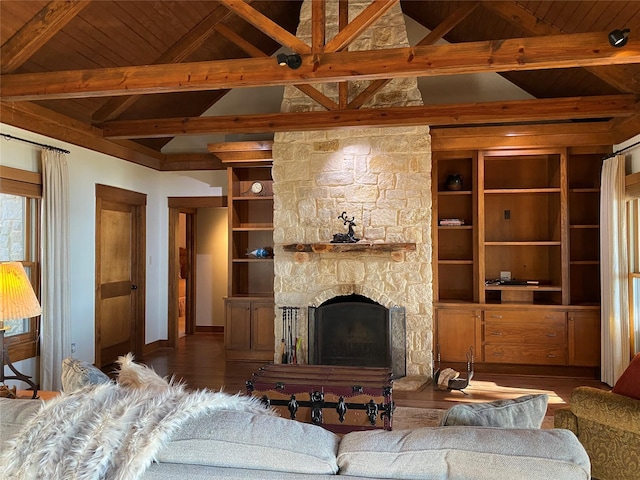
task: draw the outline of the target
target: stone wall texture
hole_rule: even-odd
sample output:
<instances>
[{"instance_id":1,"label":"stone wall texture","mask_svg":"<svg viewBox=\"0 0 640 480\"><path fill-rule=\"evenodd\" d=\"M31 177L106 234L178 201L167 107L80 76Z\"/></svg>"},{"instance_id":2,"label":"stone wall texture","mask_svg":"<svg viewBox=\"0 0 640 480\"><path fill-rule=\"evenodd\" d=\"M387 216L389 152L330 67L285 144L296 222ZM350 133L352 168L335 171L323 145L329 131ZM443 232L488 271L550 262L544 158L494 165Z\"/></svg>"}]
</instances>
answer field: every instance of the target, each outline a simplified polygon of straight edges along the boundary
<instances>
[{"instance_id":1,"label":"stone wall texture","mask_svg":"<svg viewBox=\"0 0 640 480\"><path fill-rule=\"evenodd\" d=\"M303 338L303 359L307 356L307 334L306 307L319 304L337 295L361 294L387 307L405 306L407 314L407 375L430 375L432 370L432 347L431 152L429 128L425 126L276 133L273 147L275 276L274 285L276 312L283 306L301 307L297 334ZM386 243L411 242L416 243L416 250L411 252L288 253L283 251L282 244L329 242L335 233L346 233L347 228L339 217L344 212L355 219L355 236L365 241ZM350 46L350 50L408 46L404 21L400 6L396 5ZM415 78L390 81L364 108L423 104ZM286 87L282 104L282 112L324 109L293 87ZM305 0L297 36L310 43L310 1ZM327 1L327 25L337 25L337 0ZM351 0L349 4L351 20L371 2ZM327 96L337 101L337 85L315 85ZM349 82L351 99L366 86L367 82ZM282 337L281 322L275 321L276 351ZM337 28L327 27L327 41L337 32Z\"/></svg>"}]
</instances>

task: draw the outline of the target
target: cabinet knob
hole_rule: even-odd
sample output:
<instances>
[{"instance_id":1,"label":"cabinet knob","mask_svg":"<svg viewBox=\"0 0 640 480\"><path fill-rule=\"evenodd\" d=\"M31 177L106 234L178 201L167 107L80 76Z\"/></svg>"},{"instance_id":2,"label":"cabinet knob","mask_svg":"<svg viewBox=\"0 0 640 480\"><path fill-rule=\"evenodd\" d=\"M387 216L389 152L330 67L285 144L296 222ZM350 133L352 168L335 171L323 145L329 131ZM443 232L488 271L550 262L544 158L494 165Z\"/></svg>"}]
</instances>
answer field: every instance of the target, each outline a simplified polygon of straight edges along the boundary
<instances>
[{"instance_id":1,"label":"cabinet knob","mask_svg":"<svg viewBox=\"0 0 640 480\"><path fill-rule=\"evenodd\" d=\"M555 332L549 332L545 335L548 337L556 337L557 335L557 333Z\"/></svg>"},{"instance_id":2,"label":"cabinet knob","mask_svg":"<svg viewBox=\"0 0 640 480\"><path fill-rule=\"evenodd\" d=\"M496 331L490 333L492 334L490 335L495 336L501 336L503 335L502 332L494 332Z\"/></svg>"},{"instance_id":3,"label":"cabinet knob","mask_svg":"<svg viewBox=\"0 0 640 480\"><path fill-rule=\"evenodd\" d=\"M546 356L549 358L556 358L556 355L551 353Z\"/></svg>"},{"instance_id":4,"label":"cabinet knob","mask_svg":"<svg viewBox=\"0 0 640 480\"><path fill-rule=\"evenodd\" d=\"M558 318L554 315L547 315L546 314L545 319L555 320Z\"/></svg>"},{"instance_id":5,"label":"cabinet knob","mask_svg":"<svg viewBox=\"0 0 640 480\"><path fill-rule=\"evenodd\" d=\"M492 317L490 318L495 318L500 319L504 317L502 315L498 315L494 314L490 316Z\"/></svg>"}]
</instances>

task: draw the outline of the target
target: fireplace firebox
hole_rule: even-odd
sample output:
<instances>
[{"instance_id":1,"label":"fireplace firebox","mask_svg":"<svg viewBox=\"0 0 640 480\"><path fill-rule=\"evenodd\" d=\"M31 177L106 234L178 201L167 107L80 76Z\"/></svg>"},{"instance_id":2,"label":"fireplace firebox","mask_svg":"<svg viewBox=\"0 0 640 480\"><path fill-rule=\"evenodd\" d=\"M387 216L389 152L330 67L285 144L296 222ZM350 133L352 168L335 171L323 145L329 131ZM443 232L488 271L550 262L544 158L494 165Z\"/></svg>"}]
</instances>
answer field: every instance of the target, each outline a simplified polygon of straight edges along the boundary
<instances>
[{"instance_id":1,"label":"fireplace firebox","mask_svg":"<svg viewBox=\"0 0 640 480\"><path fill-rule=\"evenodd\" d=\"M309 364L372 367L392 367L395 379L406 375L405 320L405 312L403 307L393 307L389 309L362 295L352 294L329 299L318 307L309 307L309 331Z\"/></svg>"}]
</instances>

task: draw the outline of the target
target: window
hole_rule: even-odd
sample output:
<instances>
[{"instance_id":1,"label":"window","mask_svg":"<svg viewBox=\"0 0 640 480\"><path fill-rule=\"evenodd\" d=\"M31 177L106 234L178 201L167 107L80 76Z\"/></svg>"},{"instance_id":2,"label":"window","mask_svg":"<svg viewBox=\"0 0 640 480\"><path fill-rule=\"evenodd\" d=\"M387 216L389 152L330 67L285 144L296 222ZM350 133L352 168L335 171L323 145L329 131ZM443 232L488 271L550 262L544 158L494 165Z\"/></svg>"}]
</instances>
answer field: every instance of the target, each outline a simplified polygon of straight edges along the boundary
<instances>
[{"instance_id":1,"label":"window","mask_svg":"<svg viewBox=\"0 0 640 480\"><path fill-rule=\"evenodd\" d=\"M0 261L17 261L22 263L37 295L39 291L39 272L40 268L39 249L40 204L41 194L41 174L23 171L7 167L0 167ZM14 362L26 358L34 357L37 353L38 333L38 318L15 320L5 322L6 331L5 335L9 350L10 357Z\"/></svg>"}]
</instances>

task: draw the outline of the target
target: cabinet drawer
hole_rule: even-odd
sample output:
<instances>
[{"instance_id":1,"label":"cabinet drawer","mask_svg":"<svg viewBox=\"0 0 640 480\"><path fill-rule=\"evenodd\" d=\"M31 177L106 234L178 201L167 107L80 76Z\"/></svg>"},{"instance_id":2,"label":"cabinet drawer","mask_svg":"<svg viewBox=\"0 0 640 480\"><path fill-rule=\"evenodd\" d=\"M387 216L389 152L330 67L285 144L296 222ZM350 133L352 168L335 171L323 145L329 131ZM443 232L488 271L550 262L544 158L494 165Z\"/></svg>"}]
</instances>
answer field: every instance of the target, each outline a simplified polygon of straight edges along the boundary
<instances>
[{"instance_id":1,"label":"cabinet drawer","mask_svg":"<svg viewBox=\"0 0 640 480\"><path fill-rule=\"evenodd\" d=\"M539 364L550 365L563 365L566 363L565 354L565 348L560 346L528 345L509 345L487 344L484 346L485 352L485 361L489 363Z\"/></svg>"},{"instance_id":2,"label":"cabinet drawer","mask_svg":"<svg viewBox=\"0 0 640 480\"><path fill-rule=\"evenodd\" d=\"M522 344L563 345L566 343L565 322L547 320L536 323L531 323L517 322L513 323L503 322L486 322L484 329L484 339L485 343L498 344L511 344L515 343Z\"/></svg>"},{"instance_id":3,"label":"cabinet drawer","mask_svg":"<svg viewBox=\"0 0 640 480\"><path fill-rule=\"evenodd\" d=\"M565 322L565 311L547 310L484 310L484 318L485 322L491 322L495 321L506 322L525 322L527 323L548 321Z\"/></svg>"}]
</instances>

